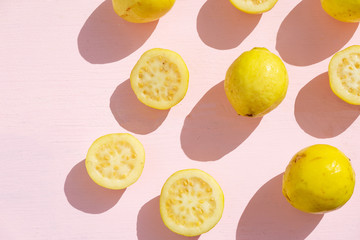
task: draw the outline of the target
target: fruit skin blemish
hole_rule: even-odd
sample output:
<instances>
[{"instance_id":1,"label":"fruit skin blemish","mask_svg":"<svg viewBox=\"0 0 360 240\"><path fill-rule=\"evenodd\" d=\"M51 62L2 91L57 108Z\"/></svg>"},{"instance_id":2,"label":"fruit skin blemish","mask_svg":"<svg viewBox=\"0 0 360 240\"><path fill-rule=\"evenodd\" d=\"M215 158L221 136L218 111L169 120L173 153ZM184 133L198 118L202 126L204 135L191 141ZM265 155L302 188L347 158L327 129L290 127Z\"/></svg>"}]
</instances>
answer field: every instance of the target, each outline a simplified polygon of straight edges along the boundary
<instances>
[{"instance_id":1,"label":"fruit skin blemish","mask_svg":"<svg viewBox=\"0 0 360 240\"><path fill-rule=\"evenodd\" d=\"M289 163L283 176L282 192L289 203L294 207L302 211L309 213L325 213L342 207L351 197L353 193L355 184L355 174L348 157L338 149L332 146L324 144L318 144L307 147L296 153Z\"/></svg>"}]
</instances>

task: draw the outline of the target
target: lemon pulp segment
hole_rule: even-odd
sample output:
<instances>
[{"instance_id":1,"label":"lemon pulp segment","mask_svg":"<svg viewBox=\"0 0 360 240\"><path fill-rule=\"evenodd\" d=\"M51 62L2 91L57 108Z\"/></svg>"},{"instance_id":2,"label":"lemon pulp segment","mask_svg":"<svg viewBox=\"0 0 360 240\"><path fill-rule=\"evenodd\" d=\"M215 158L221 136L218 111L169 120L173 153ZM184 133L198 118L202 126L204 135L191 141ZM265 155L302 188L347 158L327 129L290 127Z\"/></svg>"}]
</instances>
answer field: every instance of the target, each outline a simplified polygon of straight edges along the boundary
<instances>
[{"instance_id":1,"label":"lemon pulp segment","mask_svg":"<svg viewBox=\"0 0 360 240\"><path fill-rule=\"evenodd\" d=\"M278 0L230 0L231 3L238 9L244 12L252 14L259 14L270 10L274 7Z\"/></svg>"},{"instance_id":2,"label":"lemon pulp segment","mask_svg":"<svg viewBox=\"0 0 360 240\"><path fill-rule=\"evenodd\" d=\"M132 88L138 99L147 106L158 109L168 109L179 103L184 97L188 89L189 73L186 65L180 55L170 50L164 49L157 48L146 51L140 58L134 67L131 73L130 80Z\"/></svg>"},{"instance_id":3,"label":"lemon pulp segment","mask_svg":"<svg viewBox=\"0 0 360 240\"><path fill-rule=\"evenodd\" d=\"M89 175L94 182L101 186L112 189L122 189L127 187L137 181L141 174L144 166L145 158L145 152L141 143L132 135L125 133L116 133L103 136L94 141L94 142L89 149L86 158L86 168Z\"/></svg>"},{"instance_id":4,"label":"lemon pulp segment","mask_svg":"<svg viewBox=\"0 0 360 240\"><path fill-rule=\"evenodd\" d=\"M170 176L162 188L160 199L160 211L162 219L167 227L174 232L186 236L196 236L208 231L216 225L222 216L224 205L224 198L222 190L216 181L209 174L197 169L188 169L179 171Z\"/></svg>"},{"instance_id":5,"label":"lemon pulp segment","mask_svg":"<svg viewBox=\"0 0 360 240\"><path fill-rule=\"evenodd\" d=\"M332 58L329 65L329 75L330 85L332 90L338 97L347 102L356 105L360 105L360 45L353 45L335 54Z\"/></svg>"}]
</instances>

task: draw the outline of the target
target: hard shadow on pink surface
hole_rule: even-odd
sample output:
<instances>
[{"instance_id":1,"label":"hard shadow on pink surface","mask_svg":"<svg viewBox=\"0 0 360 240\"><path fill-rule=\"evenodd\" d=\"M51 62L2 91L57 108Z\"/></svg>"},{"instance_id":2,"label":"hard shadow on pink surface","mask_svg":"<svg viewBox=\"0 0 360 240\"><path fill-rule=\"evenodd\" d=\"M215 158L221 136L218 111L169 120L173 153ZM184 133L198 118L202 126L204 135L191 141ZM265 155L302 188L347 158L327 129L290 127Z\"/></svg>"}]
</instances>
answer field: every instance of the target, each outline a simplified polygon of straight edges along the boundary
<instances>
[{"instance_id":1,"label":"hard shadow on pink surface","mask_svg":"<svg viewBox=\"0 0 360 240\"><path fill-rule=\"evenodd\" d=\"M319 0L302 0L287 16L283 21L278 31L277 38L276 48L284 61L290 64L301 66L310 65L321 61L329 57L342 48L351 38L359 25L356 23L346 23L338 21L329 16L322 8Z\"/></svg>"},{"instance_id":2,"label":"hard shadow on pink surface","mask_svg":"<svg viewBox=\"0 0 360 240\"><path fill-rule=\"evenodd\" d=\"M176 234L169 230L164 224L161 218L159 208L159 195L148 202L144 205L143 205L138 214L137 221L137 234L138 240L197 240L200 236L192 237L187 237Z\"/></svg>"},{"instance_id":3,"label":"hard shadow on pink surface","mask_svg":"<svg viewBox=\"0 0 360 240\"><path fill-rule=\"evenodd\" d=\"M93 64L103 64L117 61L126 57L141 47L150 36L156 27L158 21L141 24L131 23L124 20L115 13L113 9L111 0L106 0L92 13L83 26L77 39L79 52L84 59Z\"/></svg>"},{"instance_id":4,"label":"hard shadow on pink surface","mask_svg":"<svg viewBox=\"0 0 360 240\"><path fill-rule=\"evenodd\" d=\"M318 138L328 138L337 136L346 130L357 118L360 112L360 107L358 106L351 105L343 101L333 93L330 87L328 73L326 72L319 75L313 79L300 90L297 96L295 104L295 118L300 127L307 133Z\"/></svg>"},{"instance_id":5,"label":"hard shadow on pink surface","mask_svg":"<svg viewBox=\"0 0 360 240\"><path fill-rule=\"evenodd\" d=\"M237 240L290 240L303 240L312 232L322 219L323 214L308 214L296 209L290 205L282 194L282 173L266 183L257 191L248 204L243 213L240 219L237 230L236 237Z\"/></svg>"},{"instance_id":6,"label":"hard shadow on pink surface","mask_svg":"<svg viewBox=\"0 0 360 240\"><path fill-rule=\"evenodd\" d=\"M209 90L200 100L185 119L181 134L181 146L186 155L191 159L201 161L208 161L217 160L232 151L242 143L255 129L259 124L262 118L249 118L238 115L232 107L226 96L224 89L224 81L222 81Z\"/></svg>"},{"instance_id":7,"label":"hard shadow on pink surface","mask_svg":"<svg viewBox=\"0 0 360 240\"><path fill-rule=\"evenodd\" d=\"M223 50L224 49L231 49L239 46L244 39L250 34L258 23L261 17L261 15L246 14L237 9L227 0L207 0L200 10L197 19L197 31L202 41L207 45L214 48Z\"/></svg>"},{"instance_id":8,"label":"hard shadow on pink surface","mask_svg":"<svg viewBox=\"0 0 360 240\"><path fill-rule=\"evenodd\" d=\"M101 187L93 182L87 173L85 165L85 159L74 166L69 173L65 181L64 187L64 191L68 201L73 207L81 211L92 214L97 214L102 213L108 210L114 206L119 200L125 191L125 189L121 190L112 190Z\"/></svg>"},{"instance_id":9,"label":"hard shadow on pink surface","mask_svg":"<svg viewBox=\"0 0 360 240\"><path fill-rule=\"evenodd\" d=\"M112 95L110 99L110 109L116 120L121 126L127 130L137 134L147 134L155 130L160 126L167 116L170 110L159 110L151 108L145 105L138 100L135 94L131 88L130 80L128 79L119 85L116 89Z\"/></svg>"}]
</instances>

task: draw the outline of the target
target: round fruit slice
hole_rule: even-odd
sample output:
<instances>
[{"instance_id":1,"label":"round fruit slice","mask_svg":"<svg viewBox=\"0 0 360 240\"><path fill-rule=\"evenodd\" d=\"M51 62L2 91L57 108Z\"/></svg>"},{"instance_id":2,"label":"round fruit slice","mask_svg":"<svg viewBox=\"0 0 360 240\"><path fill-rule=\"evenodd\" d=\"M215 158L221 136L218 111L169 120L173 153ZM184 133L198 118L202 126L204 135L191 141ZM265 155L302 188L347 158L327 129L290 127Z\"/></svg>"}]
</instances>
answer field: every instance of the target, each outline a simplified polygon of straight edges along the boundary
<instances>
[{"instance_id":1,"label":"round fruit slice","mask_svg":"<svg viewBox=\"0 0 360 240\"><path fill-rule=\"evenodd\" d=\"M155 48L145 52L140 58L132 70L130 78L131 86L137 97L141 102L150 107L158 109L168 109L179 103L184 97L188 89L189 73L186 65L180 55L170 50L157 48Z\"/></svg>"},{"instance_id":2,"label":"round fruit slice","mask_svg":"<svg viewBox=\"0 0 360 240\"><path fill-rule=\"evenodd\" d=\"M230 0L231 3L238 9L244 12L252 14L259 14L268 11L274 7L278 0Z\"/></svg>"},{"instance_id":3,"label":"round fruit slice","mask_svg":"<svg viewBox=\"0 0 360 240\"><path fill-rule=\"evenodd\" d=\"M208 174L198 169L186 169L175 173L167 179L162 189L160 197L160 211L161 217L165 225L172 231L178 234L186 236L196 236L206 232L213 228L221 218L224 206L224 196L221 188L214 178Z\"/></svg>"},{"instance_id":4,"label":"round fruit slice","mask_svg":"<svg viewBox=\"0 0 360 240\"><path fill-rule=\"evenodd\" d=\"M101 137L94 141L88 151L85 162L87 171L92 180L99 185L106 188L115 189L122 189L127 187L136 182L143 170L145 159L145 152L143 146L135 137L130 134L124 133L117 133L115 134L109 134Z\"/></svg>"},{"instance_id":5,"label":"round fruit slice","mask_svg":"<svg viewBox=\"0 0 360 240\"><path fill-rule=\"evenodd\" d=\"M332 58L329 65L329 75L330 85L333 92L340 98L346 102L355 105L360 105L360 45L354 45L336 53Z\"/></svg>"}]
</instances>

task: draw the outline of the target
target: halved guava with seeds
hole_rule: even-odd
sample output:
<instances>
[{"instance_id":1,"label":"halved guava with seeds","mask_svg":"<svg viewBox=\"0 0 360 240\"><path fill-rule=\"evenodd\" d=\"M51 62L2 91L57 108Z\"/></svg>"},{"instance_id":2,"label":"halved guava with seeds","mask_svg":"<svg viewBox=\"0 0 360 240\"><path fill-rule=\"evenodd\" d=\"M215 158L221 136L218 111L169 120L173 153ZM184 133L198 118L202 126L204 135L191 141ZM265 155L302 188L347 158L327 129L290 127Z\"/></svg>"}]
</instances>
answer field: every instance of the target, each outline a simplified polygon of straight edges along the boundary
<instances>
[{"instance_id":1,"label":"halved guava with seeds","mask_svg":"<svg viewBox=\"0 0 360 240\"><path fill-rule=\"evenodd\" d=\"M278 0L230 0L231 3L238 9L244 12L252 14L259 14L270 10L274 7Z\"/></svg>"},{"instance_id":2,"label":"halved guava with seeds","mask_svg":"<svg viewBox=\"0 0 360 240\"><path fill-rule=\"evenodd\" d=\"M196 236L209 231L211 229L218 223L222 216L224 205L224 196L221 188L214 178L208 174L198 169L185 169L177 172L170 176L165 183L161 191L160 200L160 211L161 217L165 225L172 231L178 234L186 236Z\"/></svg>"},{"instance_id":3,"label":"halved guava with seeds","mask_svg":"<svg viewBox=\"0 0 360 240\"><path fill-rule=\"evenodd\" d=\"M355 105L360 105L360 45L353 45L343 50L338 52L334 55L330 61L328 70L331 89L337 96L346 102Z\"/></svg>"},{"instance_id":4,"label":"halved guava with seeds","mask_svg":"<svg viewBox=\"0 0 360 240\"><path fill-rule=\"evenodd\" d=\"M94 141L88 151L85 162L87 171L92 180L100 186L111 189L123 189L136 182L142 173L145 161L145 152L143 146L140 141L130 134L126 133L113 133L101 137Z\"/></svg>"},{"instance_id":5,"label":"halved guava with seeds","mask_svg":"<svg viewBox=\"0 0 360 240\"><path fill-rule=\"evenodd\" d=\"M140 58L132 70L130 78L131 86L138 99L147 106L158 109L168 109L179 103L185 96L188 88L189 74L187 67L180 55L175 52L165 49L155 48L145 52Z\"/></svg>"}]
</instances>

